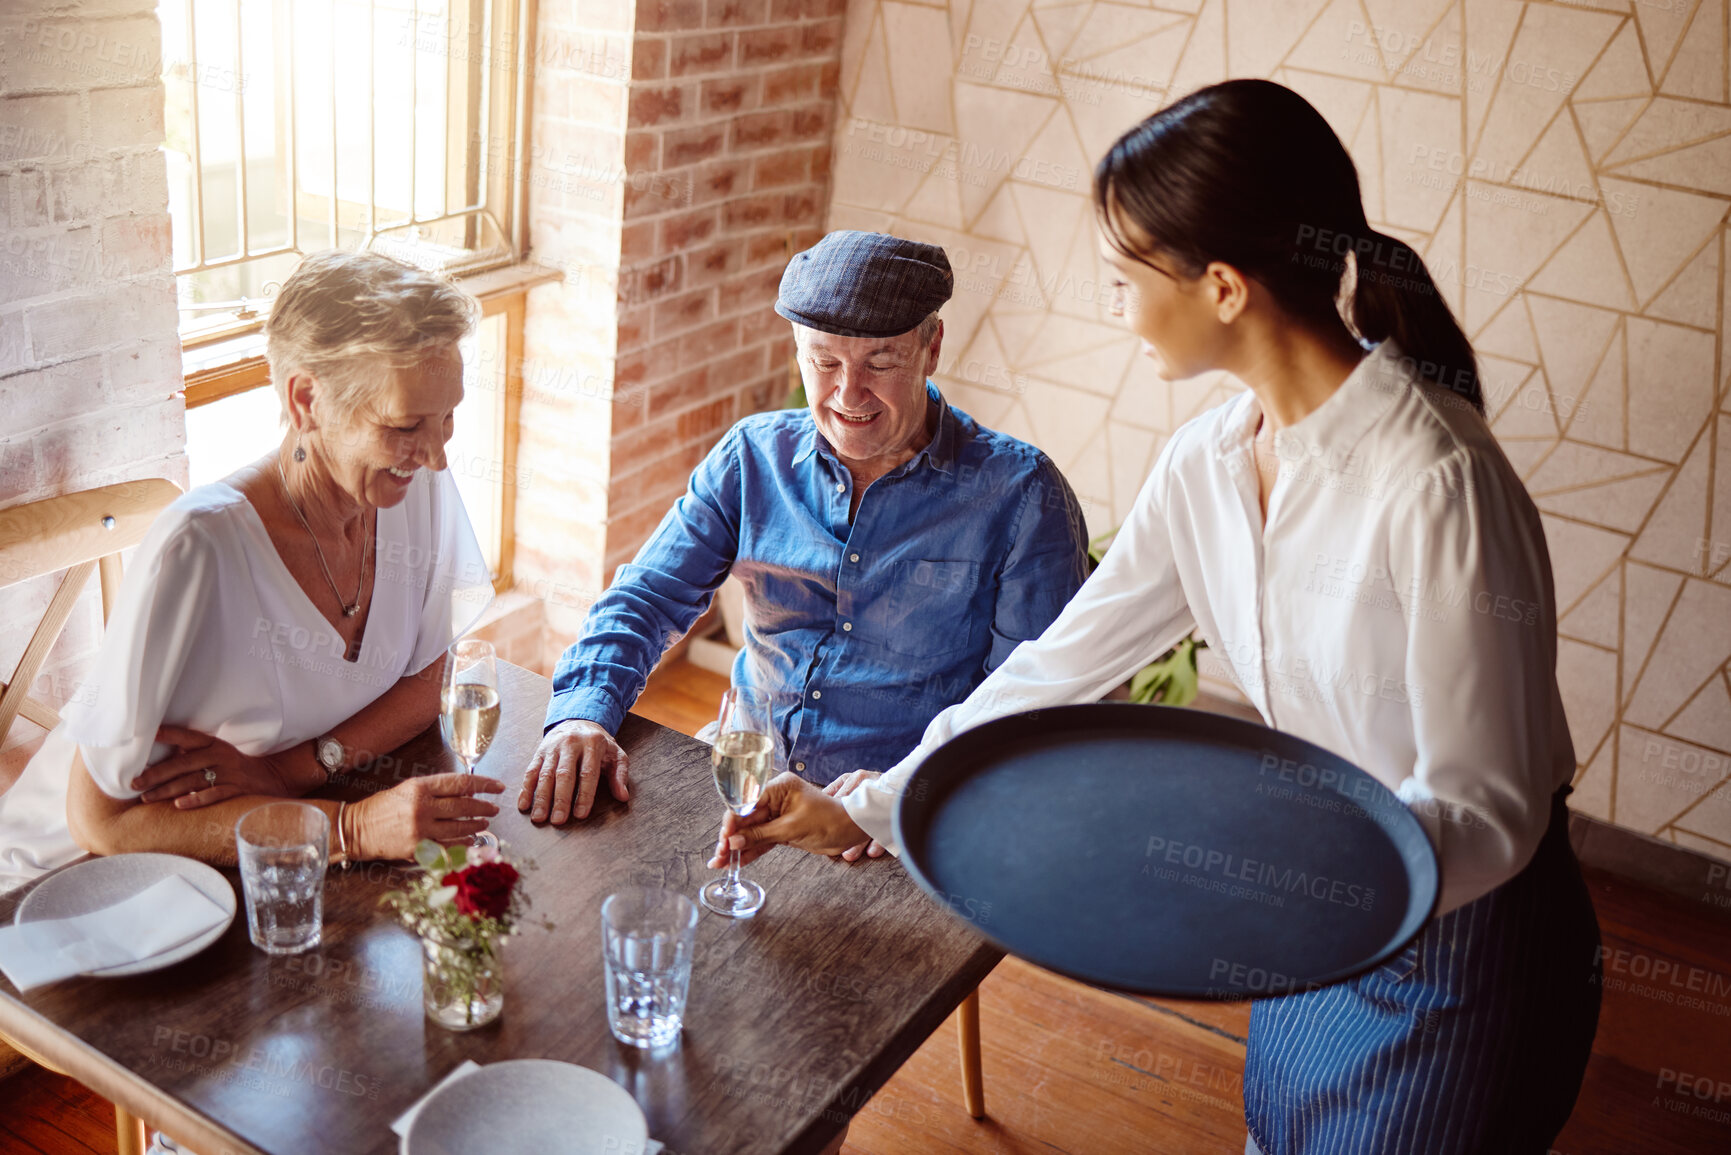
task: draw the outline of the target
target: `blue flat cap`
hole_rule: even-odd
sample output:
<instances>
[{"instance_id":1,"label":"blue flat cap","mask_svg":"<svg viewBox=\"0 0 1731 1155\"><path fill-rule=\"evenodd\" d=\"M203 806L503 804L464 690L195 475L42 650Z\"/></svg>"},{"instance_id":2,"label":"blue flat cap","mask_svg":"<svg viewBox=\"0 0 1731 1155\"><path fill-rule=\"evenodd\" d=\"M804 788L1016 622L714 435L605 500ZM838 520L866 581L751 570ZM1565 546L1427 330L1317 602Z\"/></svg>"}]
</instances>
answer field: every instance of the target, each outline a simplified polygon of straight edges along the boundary
<instances>
[{"instance_id":1,"label":"blue flat cap","mask_svg":"<svg viewBox=\"0 0 1731 1155\"><path fill-rule=\"evenodd\" d=\"M882 233L842 230L829 233L811 248L794 256L782 275L775 310L781 316L797 324L840 336L874 338L893 337L912 330L953 295L953 271L943 248Z\"/></svg>"}]
</instances>

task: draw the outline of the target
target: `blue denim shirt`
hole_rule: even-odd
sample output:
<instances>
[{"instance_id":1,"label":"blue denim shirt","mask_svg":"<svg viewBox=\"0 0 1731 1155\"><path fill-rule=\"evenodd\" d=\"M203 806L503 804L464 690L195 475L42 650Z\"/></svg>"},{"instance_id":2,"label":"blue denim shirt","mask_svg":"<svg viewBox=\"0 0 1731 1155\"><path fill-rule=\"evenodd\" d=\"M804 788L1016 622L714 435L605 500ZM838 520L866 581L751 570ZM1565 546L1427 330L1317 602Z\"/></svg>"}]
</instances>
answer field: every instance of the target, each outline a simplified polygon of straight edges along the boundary
<instances>
[{"instance_id":1,"label":"blue denim shirt","mask_svg":"<svg viewBox=\"0 0 1731 1155\"><path fill-rule=\"evenodd\" d=\"M857 769L886 770L916 745L931 717L964 697L1022 641L1042 634L1086 577L1086 532L1079 504L1058 469L1036 447L982 427L927 384L939 418L929 446L868 487L850 524L852 479L804 409L758 414L739 421L694 470L688 489L589 611L579 641L567 649L556 666L546 725L583 718L615 731L668 644L689 629L730 570L746 589L746 641L733 669L733 683L769 690L787 765L818 785Z\"/></svg>"}]
</instances>

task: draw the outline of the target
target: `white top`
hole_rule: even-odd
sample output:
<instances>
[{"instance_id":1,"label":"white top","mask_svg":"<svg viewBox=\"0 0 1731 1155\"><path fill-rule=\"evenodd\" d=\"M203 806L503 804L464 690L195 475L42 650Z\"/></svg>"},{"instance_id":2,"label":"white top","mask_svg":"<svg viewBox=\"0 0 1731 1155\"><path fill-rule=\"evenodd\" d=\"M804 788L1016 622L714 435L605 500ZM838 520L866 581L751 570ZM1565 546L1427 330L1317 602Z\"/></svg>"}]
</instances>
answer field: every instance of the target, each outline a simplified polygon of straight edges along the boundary
<instances>
[{"instance_id":1,"label":"white top","mask_svg":"<svg viewBox=\"0 0 1731 1155\"><path fill-rule=\"evenodd\" d=\"M223 481L194 488L169 506L153 524L129 565L89 682L10 790L0 797L0 890L17 885L82 853L67 831L66 796L74 744L97 785L115 799L139 796L128 784L137 772L170 752L153 737L163 722L215 735L251 755L270 754L322 735L367 706L406 675L437 661L453 638L469 628L492 597L488 568L451 475L420 470L402 502L377 514L372 602L357 660L344 661L345 645L288 571L251 503Z\"/></svg>"},{"instance_id":2,"label":"white top","mask_svg":"<svg viewBox=\"0 0 1731 1155\"><path fill-rule=\"evenodd\" d=\"M1026 709L1097 700L1196 627L1270 726L1343 755L1395 792L1420 818L1442 863L1441 913L1477 898L1520 872L1549 823L1551 795L1575 773L1575 758L1556 681L1555 603L1550 563L1538 513L1484 421L1456 395L1418 381L1391 341L1366 356L1322 407L1274 436L1281 467L1262 527L1252 441L1261 406L1249 391L1183 425L1166 446L1100 567L1042 636L1023 644L965 700L935 717L918 747L880 779L845 799L855 823L893 850L894 801L919 762L959 731Z\"/></svg>"}]
</instances>

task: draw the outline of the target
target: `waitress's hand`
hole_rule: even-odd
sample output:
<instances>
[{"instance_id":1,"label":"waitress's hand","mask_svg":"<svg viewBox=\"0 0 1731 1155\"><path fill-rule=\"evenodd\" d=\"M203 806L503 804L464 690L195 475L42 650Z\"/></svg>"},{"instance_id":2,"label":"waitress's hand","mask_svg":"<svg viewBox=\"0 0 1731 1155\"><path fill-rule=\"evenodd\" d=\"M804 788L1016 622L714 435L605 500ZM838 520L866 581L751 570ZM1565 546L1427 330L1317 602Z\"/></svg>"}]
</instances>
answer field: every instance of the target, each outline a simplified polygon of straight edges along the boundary
<instances>
[{"instance_id":1,"label":"waitress's hand","mask_svg":"<svg viewBox=\"0 0 1731 1155\"><path fill-rule=\"evenodd\" d=\"M255 757L243 753L225 740L190 729L166 724L159 727L155 741L175 747L173 753L141 771L129 785L142 791L141 802L173 801L176 808L189 809L207 806L234 797L247 795L298 796L300 791L294 788L283 768L267 757Z\"/></svg>"},{"instance_id":2,"label":"waitress's hand","mask_svg":"<svg viewBox=\"0 0 1731 1155\"><path fill-rule=\"evenodd\" d=\"M768 783L751 814L742 818L729 812L709 868L727 868L730 849L741 849L741 865L753 861L778 844L786 844L811 853L835 857L850 848L869 842L869 836L853 822L842 803L792 772L782 772Z\"/></svg>"},{"instance_id":3,"label":"waitress's hand","mask_svg":"<svg viewBox=\"0 0 1731 1155\"><path fill-rule=\"evenodd\" d=\"M824 793L833 797L845 797L867 783L880 777L882 772L858 770L831 781L824 789ZM844 850L840 856L845 862L856 862L862 852L872 858L882 857L886 849L874 838Z\"/></svg>"}]
</instances>

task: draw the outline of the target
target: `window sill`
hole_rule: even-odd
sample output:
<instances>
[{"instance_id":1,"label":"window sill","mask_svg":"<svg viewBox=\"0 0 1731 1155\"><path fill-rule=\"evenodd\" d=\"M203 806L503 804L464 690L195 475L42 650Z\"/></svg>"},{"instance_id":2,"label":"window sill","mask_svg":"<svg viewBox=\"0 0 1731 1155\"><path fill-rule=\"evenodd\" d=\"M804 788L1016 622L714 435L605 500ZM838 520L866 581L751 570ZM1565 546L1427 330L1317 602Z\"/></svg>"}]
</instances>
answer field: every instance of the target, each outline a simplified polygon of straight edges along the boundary
<instances>
[{"instance_id":1,"label":"window sill","mask_svg":"<svg viewBox=\"0 0 1731 1155\"><path fill-rule=\"evenodd\" d=\"M491 301L520 294L540 285L562 281L566 275L563 268L526 261L454 278L461 287L479 300L484 306Z\"/></svg>"},{"instance_id":2,"label":"window sill","mask_svg":"<svg viewBox=\"0 0 1731 1155\"><path fill-rule=\"evenodd\" d=\"M262 320L243 332L212 341L199 342L183 347L183 374L190 399L205 403L258 386L268 380L268 370L264 369L265 338ZM564 280L563 269L530 261L498 267L452 279L481 303L484 314L492 303L517 296L537 286Z\"/></svg>"}]
</instances>

